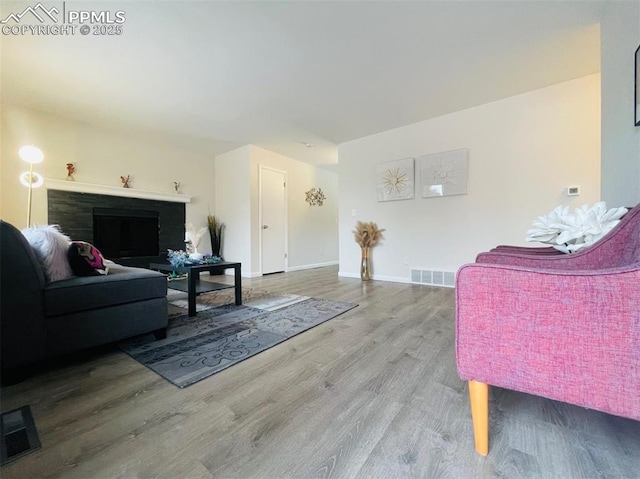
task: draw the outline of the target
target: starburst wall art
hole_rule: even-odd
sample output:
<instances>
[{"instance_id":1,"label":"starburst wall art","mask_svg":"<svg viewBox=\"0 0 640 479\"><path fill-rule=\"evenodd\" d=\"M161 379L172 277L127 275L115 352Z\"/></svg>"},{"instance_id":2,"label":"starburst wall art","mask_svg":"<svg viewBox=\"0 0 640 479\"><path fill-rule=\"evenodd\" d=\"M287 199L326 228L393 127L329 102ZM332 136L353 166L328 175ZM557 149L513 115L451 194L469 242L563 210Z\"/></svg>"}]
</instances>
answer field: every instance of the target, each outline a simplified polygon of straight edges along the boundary
<instances>
[{"instance_id":1,"label":"starburst wall art","mask_svg":"<svg viewBox=\"0 0 640 479\"><path fill-rule=\"evenodd\" d=\"M434 154L426 155L420 157L420 178L422 198L428 198L444 196L467 194L468 176L468 149L458 149Z\"/></svg>"},{"instance_id":2,"label":"starburst wall art","mask_svg":"<svg viewBox=\"0 0 640 479\"><path fill-rule=\"evenodd\" d=\"M414 158L405 159L387 162L376 165L376 193L378 201L388 201L410 199L414 198Z\"/></svg>"}]
</instances>

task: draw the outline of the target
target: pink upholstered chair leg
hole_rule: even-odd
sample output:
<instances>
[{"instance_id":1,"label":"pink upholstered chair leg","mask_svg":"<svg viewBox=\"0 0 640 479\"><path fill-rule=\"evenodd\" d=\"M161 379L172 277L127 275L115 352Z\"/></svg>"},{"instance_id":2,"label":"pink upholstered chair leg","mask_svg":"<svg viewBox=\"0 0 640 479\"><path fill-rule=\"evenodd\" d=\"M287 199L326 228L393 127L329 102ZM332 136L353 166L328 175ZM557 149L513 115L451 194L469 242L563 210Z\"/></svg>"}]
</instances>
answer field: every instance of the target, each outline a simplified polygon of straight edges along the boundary
<instances>
[{"instance_id":1,"label":"pink upholstered chair leg","mask_svg":"<svg viewBox=\"0 0 640 479\"><path fill-rule=\"evenodd\" d=\"M487 384L471 380L468 382L474 433L476 451L485 457L488 453L488 421L489 417L488 410L488 386Z\"/></svg>"}]
</instances>

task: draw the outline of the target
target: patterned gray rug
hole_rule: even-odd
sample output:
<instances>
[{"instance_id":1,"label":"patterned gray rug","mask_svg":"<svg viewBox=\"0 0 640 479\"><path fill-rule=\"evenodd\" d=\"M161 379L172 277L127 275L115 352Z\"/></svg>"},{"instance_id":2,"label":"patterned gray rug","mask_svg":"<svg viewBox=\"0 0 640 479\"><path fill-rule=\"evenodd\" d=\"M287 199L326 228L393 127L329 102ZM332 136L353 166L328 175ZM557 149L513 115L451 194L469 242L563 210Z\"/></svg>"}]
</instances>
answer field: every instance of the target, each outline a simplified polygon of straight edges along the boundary
<instances>
[{"instance_id":1,"label":"patterned gray rug","mask_svg":"<svg viewBox=\"0 0 640 479\"><path fill-rule=\"evenodd\" d=\"M278 294L252 288L243 287L242 291L243 305L270 311L308 299L310 297L290 294ZM233 289L227 289L210 293L202 294L197 297L196 311L199 312L217 307L235 303L235 293ZM188 309L187 293L181 291L168 289L167 300L172 307L170 309L170 315L180 315L184 313L183 309Z\"/></svg>"},{"instance_id":2,"label":"patterned gray rug","mask_svg":"<svg viewBox=\"0 0 640 479\"><path fill-rule=\"evenodd\" d=\"M229 304L204 310L189 318L186 313L170 318L167 339L157 341L151 334L121 342L120 347L135 360L148 367L180 388L184 388L341 314L357 306L352 303L325 300L292 295L270 295L254 300L251 305L238 306Z\"/></svg>"}]
</instances>

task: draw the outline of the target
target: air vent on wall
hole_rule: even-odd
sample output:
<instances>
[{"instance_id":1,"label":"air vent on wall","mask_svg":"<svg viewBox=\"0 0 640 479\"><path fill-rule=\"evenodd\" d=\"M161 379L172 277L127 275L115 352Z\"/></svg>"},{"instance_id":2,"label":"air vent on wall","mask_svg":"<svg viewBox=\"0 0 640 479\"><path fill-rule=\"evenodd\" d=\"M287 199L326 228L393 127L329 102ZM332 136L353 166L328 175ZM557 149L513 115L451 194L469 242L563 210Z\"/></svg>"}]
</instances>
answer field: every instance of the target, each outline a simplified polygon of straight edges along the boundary
<instances>
[{"instance_id":1,"label":"air vent on wall","mask_svg":"<svg viewBox=\"0 0 640 479\"><path fill-rule=\"evenodd\" d=\"M435 286L454 287L455 285L455 272L411 269L411 282L413 283L426 284Z\"/></svg>"}]
</instances>

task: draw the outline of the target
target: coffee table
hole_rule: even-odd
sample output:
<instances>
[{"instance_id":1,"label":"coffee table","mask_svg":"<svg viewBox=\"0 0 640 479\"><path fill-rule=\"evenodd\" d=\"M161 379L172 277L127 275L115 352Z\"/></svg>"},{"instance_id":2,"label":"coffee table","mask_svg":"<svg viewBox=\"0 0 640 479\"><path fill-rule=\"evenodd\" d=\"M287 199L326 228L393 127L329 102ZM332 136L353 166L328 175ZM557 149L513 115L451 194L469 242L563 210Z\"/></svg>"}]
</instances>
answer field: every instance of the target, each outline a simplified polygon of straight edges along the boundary
<instances>
[{"instance_id":1,"label":"coffee table","mask_svg":"<svg viewBox=\"0 0 640 479\"><path fill-rule=\"evenodd\" d=\"M172 264L154 263L149 264L150 269L168 273L175 272L178 274L187 274L187 281L176 280L168 282L168 287L172 289L183 291L188 293L188 316L196 316L196 296L202 293L226 289L235 288L235 305L242 305L241 276L241 263L237 262L222 262L220 263L189 265L175 268ZM201 272L218 273L222 273L227 269L234 269L234 285L205 281L200 281L199 277Z\"/></svg>"}]
</instances>

